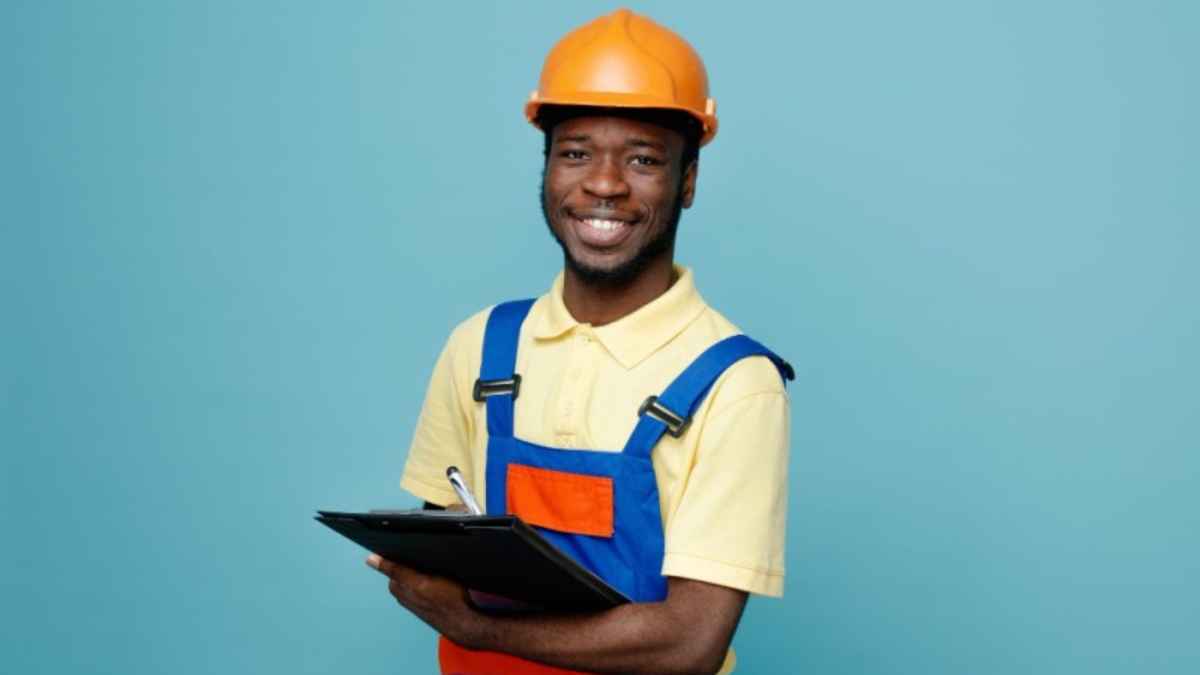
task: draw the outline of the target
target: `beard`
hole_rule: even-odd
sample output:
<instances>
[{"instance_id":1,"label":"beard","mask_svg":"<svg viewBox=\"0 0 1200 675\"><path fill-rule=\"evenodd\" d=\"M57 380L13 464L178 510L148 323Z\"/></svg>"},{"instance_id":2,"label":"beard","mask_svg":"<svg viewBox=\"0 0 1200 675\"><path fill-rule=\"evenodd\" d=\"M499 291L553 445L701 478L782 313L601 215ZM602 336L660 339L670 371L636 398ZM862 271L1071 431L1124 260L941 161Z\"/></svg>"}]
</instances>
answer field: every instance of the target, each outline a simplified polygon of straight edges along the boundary
<instances>
[{"instance_id":1,"label":"beard","mask_svg":"<svg viewBox=\"0 0 1200 675\"><path fill-rule=\"evenodd\" d=\"M545 176L544 172L539 196L543 217L552 236L563 251L565 266L572 273L585 285L599 289L614 289L626 286L638 278L650 263L673 249L683 204L683 187L681 183L667 215L667 225L659 235L646 243L629 259L611 268L604 268L587 265L573 256L567 245L554 229L547 207L544 186Z\"/></svg>"}]
</instances>

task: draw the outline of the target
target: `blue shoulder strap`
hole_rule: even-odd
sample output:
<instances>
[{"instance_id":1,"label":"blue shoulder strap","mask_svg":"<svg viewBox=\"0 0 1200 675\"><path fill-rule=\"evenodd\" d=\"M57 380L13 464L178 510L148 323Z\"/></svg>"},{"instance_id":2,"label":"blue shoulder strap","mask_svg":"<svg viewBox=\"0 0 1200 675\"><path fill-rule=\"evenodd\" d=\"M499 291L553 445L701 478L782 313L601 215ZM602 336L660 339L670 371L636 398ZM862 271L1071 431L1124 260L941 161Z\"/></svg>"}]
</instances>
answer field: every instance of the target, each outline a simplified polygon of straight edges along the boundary
<instances>
[{"instance_id":1,"label":"blue shoulder strap","mask_svg":"<svg viewBox=\"0 0 1200 675\"><path fill-rule=\"evenodd\" d=\"M486 401L488 430L490 436L511 437L513 433L513 401L519 395L520 376L515 373L515 368L520 328L534 300L529 299L503 303L494 307L488 319L485 331L480 376L474 386L473 398L477 401Z\"/></svg>"},{"instance_id":2,"label":"blue shoulder strap","mask_svg":"<svg viewBox=\"0 0 1200 675\"><path fill-rule=\"evenodd\" d=\"M651 396L643 403L639 412L639 420L625 447L624 452L648 457L662 435L666 433L678 438L684 433L695 410L715 382L728 367L744 358L761 355L771 359L785 382L794 379L794 371L788 363L761 344L745 335L735 335L714 344L692 362L667 388L660 396Z\"/></svg>"},{"instance_id":3,"label":"blue shoulder strap","mask_svg":"<svg viewBox=\"0 0 1200 675\"><path fill-rule=\"evenodd\" d=\"M786 382L794 378L794 371L788 363L761 344L745 335L735 335L714 344L692 362L667 388L660 396L651 396L641 406L638 422L623 451L648 457L664 432L678 438L683 434L696 408L715 382L728 367L744 358L761 355L770 358ZM503 303L493 308L486 325L480 377L475 382L473 396L476 401L486 402L489 436L511 437L513 433L513 401L519 395L521 379L515 368L520 329L534 301L528 299Z\"/></svg>"}]
</instances>

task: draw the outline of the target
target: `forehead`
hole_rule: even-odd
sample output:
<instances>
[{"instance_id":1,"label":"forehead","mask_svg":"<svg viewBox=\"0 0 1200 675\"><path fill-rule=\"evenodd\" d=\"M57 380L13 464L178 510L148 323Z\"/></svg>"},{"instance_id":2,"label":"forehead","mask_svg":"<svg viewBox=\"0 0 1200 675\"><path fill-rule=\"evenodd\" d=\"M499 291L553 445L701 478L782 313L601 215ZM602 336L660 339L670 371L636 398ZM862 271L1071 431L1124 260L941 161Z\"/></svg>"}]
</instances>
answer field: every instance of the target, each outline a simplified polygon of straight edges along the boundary
<instances>
[{"instance_id":1,"label":"forehead","mask_svg":"<svg viewBox=\"0 0 1200 675\"><path fill-rule=\"evenodd\" d=\"M604 116L571 117L554 125L552 136L553 141L568 140L606 142L618 143L623 145L632 143L657 145L668 151L681 151L685 139L681 132L656 123L624 117Z\"/></svg>"}]
</instances>

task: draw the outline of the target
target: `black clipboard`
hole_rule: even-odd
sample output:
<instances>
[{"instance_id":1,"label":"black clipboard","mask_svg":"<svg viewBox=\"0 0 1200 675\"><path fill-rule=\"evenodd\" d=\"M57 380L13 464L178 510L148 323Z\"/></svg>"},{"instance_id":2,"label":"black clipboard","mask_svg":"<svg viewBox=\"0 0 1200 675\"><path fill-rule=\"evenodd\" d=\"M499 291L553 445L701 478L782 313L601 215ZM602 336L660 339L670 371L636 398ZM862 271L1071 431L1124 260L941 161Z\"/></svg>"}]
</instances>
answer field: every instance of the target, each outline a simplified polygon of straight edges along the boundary
<instances>
[{"instance_id":1,"label":"black clipboard","mask_svg":"<svg viewBox=\"0 0 1200 675\"><path fill-rule=\"evenodd\" d=\"M418 570L451 578L470 589L539 608L558 610L575 609L604 609L630 602L628 598L553 545L517 516L472 515L453 511L412 510L358 513L319 511L315 519L374 553ZM492 609L498 609L501 603L493 603Z\"/></svg>"}]
</instances>

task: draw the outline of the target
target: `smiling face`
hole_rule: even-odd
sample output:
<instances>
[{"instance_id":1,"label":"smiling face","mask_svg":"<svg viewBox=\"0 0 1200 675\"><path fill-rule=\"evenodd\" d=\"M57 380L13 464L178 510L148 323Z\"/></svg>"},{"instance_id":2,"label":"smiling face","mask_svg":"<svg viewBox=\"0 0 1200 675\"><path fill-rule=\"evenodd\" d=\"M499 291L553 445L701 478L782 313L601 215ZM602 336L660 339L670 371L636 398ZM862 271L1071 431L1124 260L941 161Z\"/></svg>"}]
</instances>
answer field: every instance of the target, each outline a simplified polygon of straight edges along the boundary
<instances>
[{"instance_id":1,"label":"smiling face","mask_svg":"<svg viewBox=\"0 0 1200 675\"><path fill-rule=\"evenodd\" d=\"M681 166L684 143L683 134L655 123L618 117L576 117L557 123L551 132L543 184L543 212L555 238L563 249L568 273L587 286L612 289L629 286L653 273L670 275L676 230L681 210L692 205L697 165Z\"/></svg>"}]
</instances>

